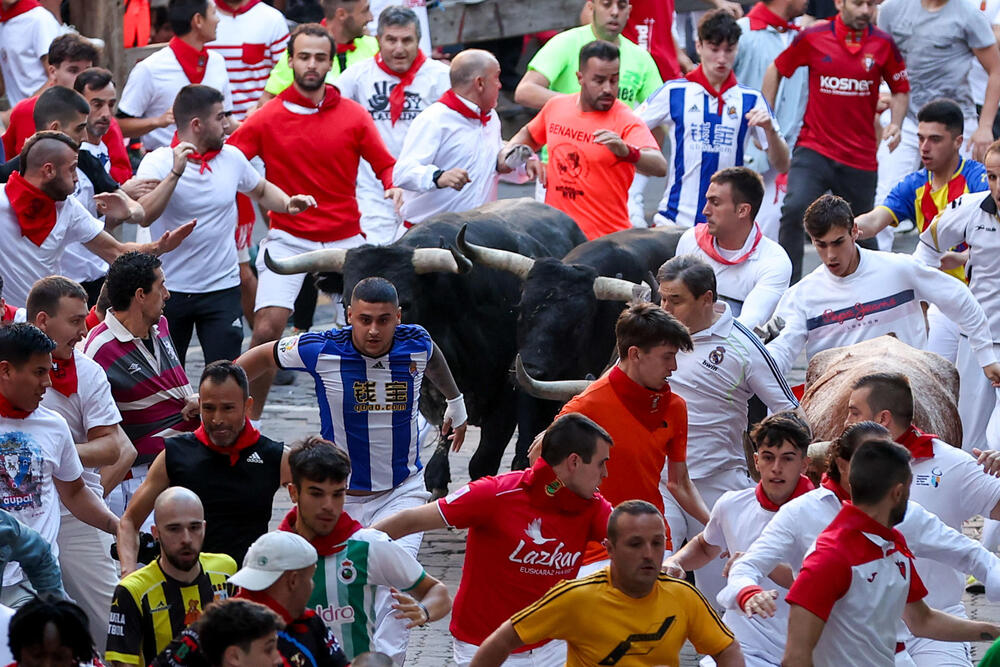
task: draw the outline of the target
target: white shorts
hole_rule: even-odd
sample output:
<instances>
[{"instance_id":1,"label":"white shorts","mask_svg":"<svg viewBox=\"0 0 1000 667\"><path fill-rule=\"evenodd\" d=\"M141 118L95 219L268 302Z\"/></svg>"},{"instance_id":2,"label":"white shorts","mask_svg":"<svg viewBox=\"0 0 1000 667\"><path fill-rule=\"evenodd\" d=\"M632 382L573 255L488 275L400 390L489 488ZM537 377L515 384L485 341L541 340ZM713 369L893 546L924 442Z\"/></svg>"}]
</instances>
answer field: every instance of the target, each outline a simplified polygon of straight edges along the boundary
<instances>
[{"instance_id":1,"label":"white shorts","mask_svg":"<svg viewBox=\"0 0 1000 667\"><path fill-rule=\"evenodd\" d=\"M501 664L505 667L561 667L566 664L567 652L567 647L565 642L558 640L552 640L541 646L524 652L512 654ZM479 647L475 645L460 641L455 639L453 643L453 659L458 667L468 667Z\"/></svg>"},{"instance_id":2,"label":"white shorts","mask_svg":"<svg viewBox=\"0 0 1000 667\"><path fill-rule=\"evenodd\" d=\"M326 243L302 239L282 230L271 229L261 242L256 261L256 266L258 273L258 285L255 304L255 312L267 307L279 307L291 310L303 283L305 274L282 275L272 272L266 267L264 259L267 250L273 258L284 258L315 250L337 248L354 248L365 243L364 237L360 234L348 238Z\"/></svg>"}]
</instances>

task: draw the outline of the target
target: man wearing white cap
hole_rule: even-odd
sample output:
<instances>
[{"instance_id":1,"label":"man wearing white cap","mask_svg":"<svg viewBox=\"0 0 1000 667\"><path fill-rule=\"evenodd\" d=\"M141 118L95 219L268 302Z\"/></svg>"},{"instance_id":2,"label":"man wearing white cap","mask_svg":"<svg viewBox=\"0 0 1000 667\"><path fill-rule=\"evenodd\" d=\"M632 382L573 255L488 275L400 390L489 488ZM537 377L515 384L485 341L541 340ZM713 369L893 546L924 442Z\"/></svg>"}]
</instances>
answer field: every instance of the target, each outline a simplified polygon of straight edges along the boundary
<instances>
[{"instance_id":1,"label":"man wearing white cap","mask_svg":"<svg viewBox=\"0 0 1000 667\"><path fill-rule=\"evenodd\" d=\"M278 631L278 650L287 665L311 665L315 667L346 667L349 663L335 636L315 612L305 608L313 589L313 578L318 558L316 550L307 540L295 533L281 531L264 534L251 545L242 567L228 582L241 588L236 596L265 605L282 618L285 628ZM184 630L152 663L153 667L201 667L208 662L200 650L194 651L191 647L200 647L198 623Z\"/></svg>"}]
</instances>

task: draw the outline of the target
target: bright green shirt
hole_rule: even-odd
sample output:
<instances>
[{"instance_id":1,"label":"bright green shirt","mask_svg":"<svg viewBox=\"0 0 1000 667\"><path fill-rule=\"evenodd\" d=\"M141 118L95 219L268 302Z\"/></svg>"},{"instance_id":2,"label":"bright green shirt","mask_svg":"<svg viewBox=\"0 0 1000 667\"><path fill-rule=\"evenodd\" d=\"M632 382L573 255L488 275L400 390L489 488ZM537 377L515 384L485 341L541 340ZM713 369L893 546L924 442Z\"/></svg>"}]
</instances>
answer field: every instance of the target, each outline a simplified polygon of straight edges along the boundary
<instances>
[{"instance_id":1,"label":"bright green shirt","mask_svg":"<svg viewBox=\"0 0 1000 667\"><path fill-rule=\"evenodd\" d=\"M588 43L597 39L590 24L562 32L550 39L536 54L528 64L528 69L537 71L548 79L550 89L556 92L570 94L578 92L580 88L577 76L580 49ZM619 99L633 109L641 103L663 83L656 65L649 53L625 37L619 36L618 46L620 50Z\"/></svg>"},{"instance_id":2,"label":"bright green shirt","mask_svg":"<svg viewBox=\"0 0 1000 667\"><path fill-rule=\"evenodd\" d=\"M979 667L996 667L1000 666L1000 641L996 641L990 648L983 657L981 661L978 663Z\"/></svg>"},{"instance_id":3,"label":"bright green shirt","mask_svg":"<svg viewBox=\"0 0 1000 667\"><path fill-rule=\"evenodd\" d=\"M374 56L379 50L378 41L372 36L364 35L354 40L355 49L342 54L334 54L331 69L326 78L326 82L333 84L345 68L355 63ZM293 74L286 50L272 70L265 86L265 92L277 96L293 83ZM343 69L340 55L345 55Z\"/></svg>"}]
</instances>

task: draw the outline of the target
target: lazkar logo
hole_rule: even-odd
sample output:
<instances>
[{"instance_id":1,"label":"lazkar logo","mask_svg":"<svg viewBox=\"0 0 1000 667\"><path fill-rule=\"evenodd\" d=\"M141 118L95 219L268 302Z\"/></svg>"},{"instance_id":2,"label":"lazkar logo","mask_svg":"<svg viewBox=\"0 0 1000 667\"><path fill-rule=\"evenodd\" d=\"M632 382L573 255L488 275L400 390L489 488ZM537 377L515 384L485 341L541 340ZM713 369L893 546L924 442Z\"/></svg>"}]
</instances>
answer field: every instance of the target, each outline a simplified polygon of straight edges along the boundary
<instances>
[{"instance_id":1,"label":"lazkar logo","mask_svg":"<svg viewBox=\"0 0 1000 667\"><path fill-rule=\"evenodd\" d=\"M533 566L532 573L545 575L552 574L552 570L563 571L572 569L580 559L582 552L567 552L565 543L555 538L547 538L543 535L541 518L536 518L529 523L524 532L528 540L521 539L509 557L510 562ZM553 547L550 543L556 543Z\"/></svg>"},{"instance_id":2,"label":"lazkar logo","mask_svg":"<svg viewBox=\"0 0 1000 667\"><path fill-rule=\"evenodd\" d=\"M855 79L847 77L841 77L826 75L819 77L820 89L825 92L837 94L867 94L871 91L872 81L865 79Z\"/></svg>"}]
</instances>

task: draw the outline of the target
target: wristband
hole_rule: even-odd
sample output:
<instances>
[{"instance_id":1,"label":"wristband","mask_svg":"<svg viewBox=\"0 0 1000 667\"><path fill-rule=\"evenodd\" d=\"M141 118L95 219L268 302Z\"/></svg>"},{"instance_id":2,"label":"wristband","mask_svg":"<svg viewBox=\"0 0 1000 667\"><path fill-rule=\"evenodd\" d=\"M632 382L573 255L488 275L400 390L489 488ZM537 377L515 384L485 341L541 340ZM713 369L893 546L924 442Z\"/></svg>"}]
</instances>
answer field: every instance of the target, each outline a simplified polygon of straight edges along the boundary
<instances>
[{"instance_id":1,"label":"wristband","mask_svg":"<svg viewBox=\"0 0 1000 667\"><path fill-rule=\"evenodd\" d=\"M741 611L743 610L747 601L756 594L763 592L762 587L755 585L751 585L745 587L739 591L737 598L737 603Z\"/></svg>"},{"instance_id":2,"label":"wristband","mask_svg":"<svg viewBox=\"0 0 1000 667\"><path fill-rule=\"evenodd\" d=\"M628 163L637 163L641 157L640 149L634 146L626 144L629 151L627 156L626 156L621 160Z\"/></svg>"},{"instance_id":3,"label":"wristband","mask_svg":"<svg viewBox=\"0 0 1000 667\"><path fill-rule=\"evenodd\" d=\"M438 169L433 173L432 178L432 182L439 190L442 186L438 185L438 180L445 170Z\"/></svg>"},{"instance_id":4,"label":"wristband","mask_svg":"<svg viewBox=\"0 0 1000 667\"><path fill-rule=\"evenodd\" d=\"M451 419L451 425L452 429L459 427L465 424L468 418L463 395L459 394L457 397L447 400L447 405L444 416L444 420Z\"/></svg>"},{"instance_id":5,"label":"wristband","mask_svg":"<svg viewBox=\"0 0 1000 667\"><path fill-rule=\"evenodd\" d=\"M171 168L171 173L179 178L182 177L183 173L179 173L172 169Z\"/></svg>"},{"instance_id":6,"label":"wristband","mask_svg":"<svg viewBox=\"0 0 1000 667\"><path fill-rule=\"evenodd\" d=\"M424 612L425 620L419 625L424 625L430 622L430 615L428 610L422 602L418 601L416 603L419 608Z\"/></svg>"}]
</instances>

